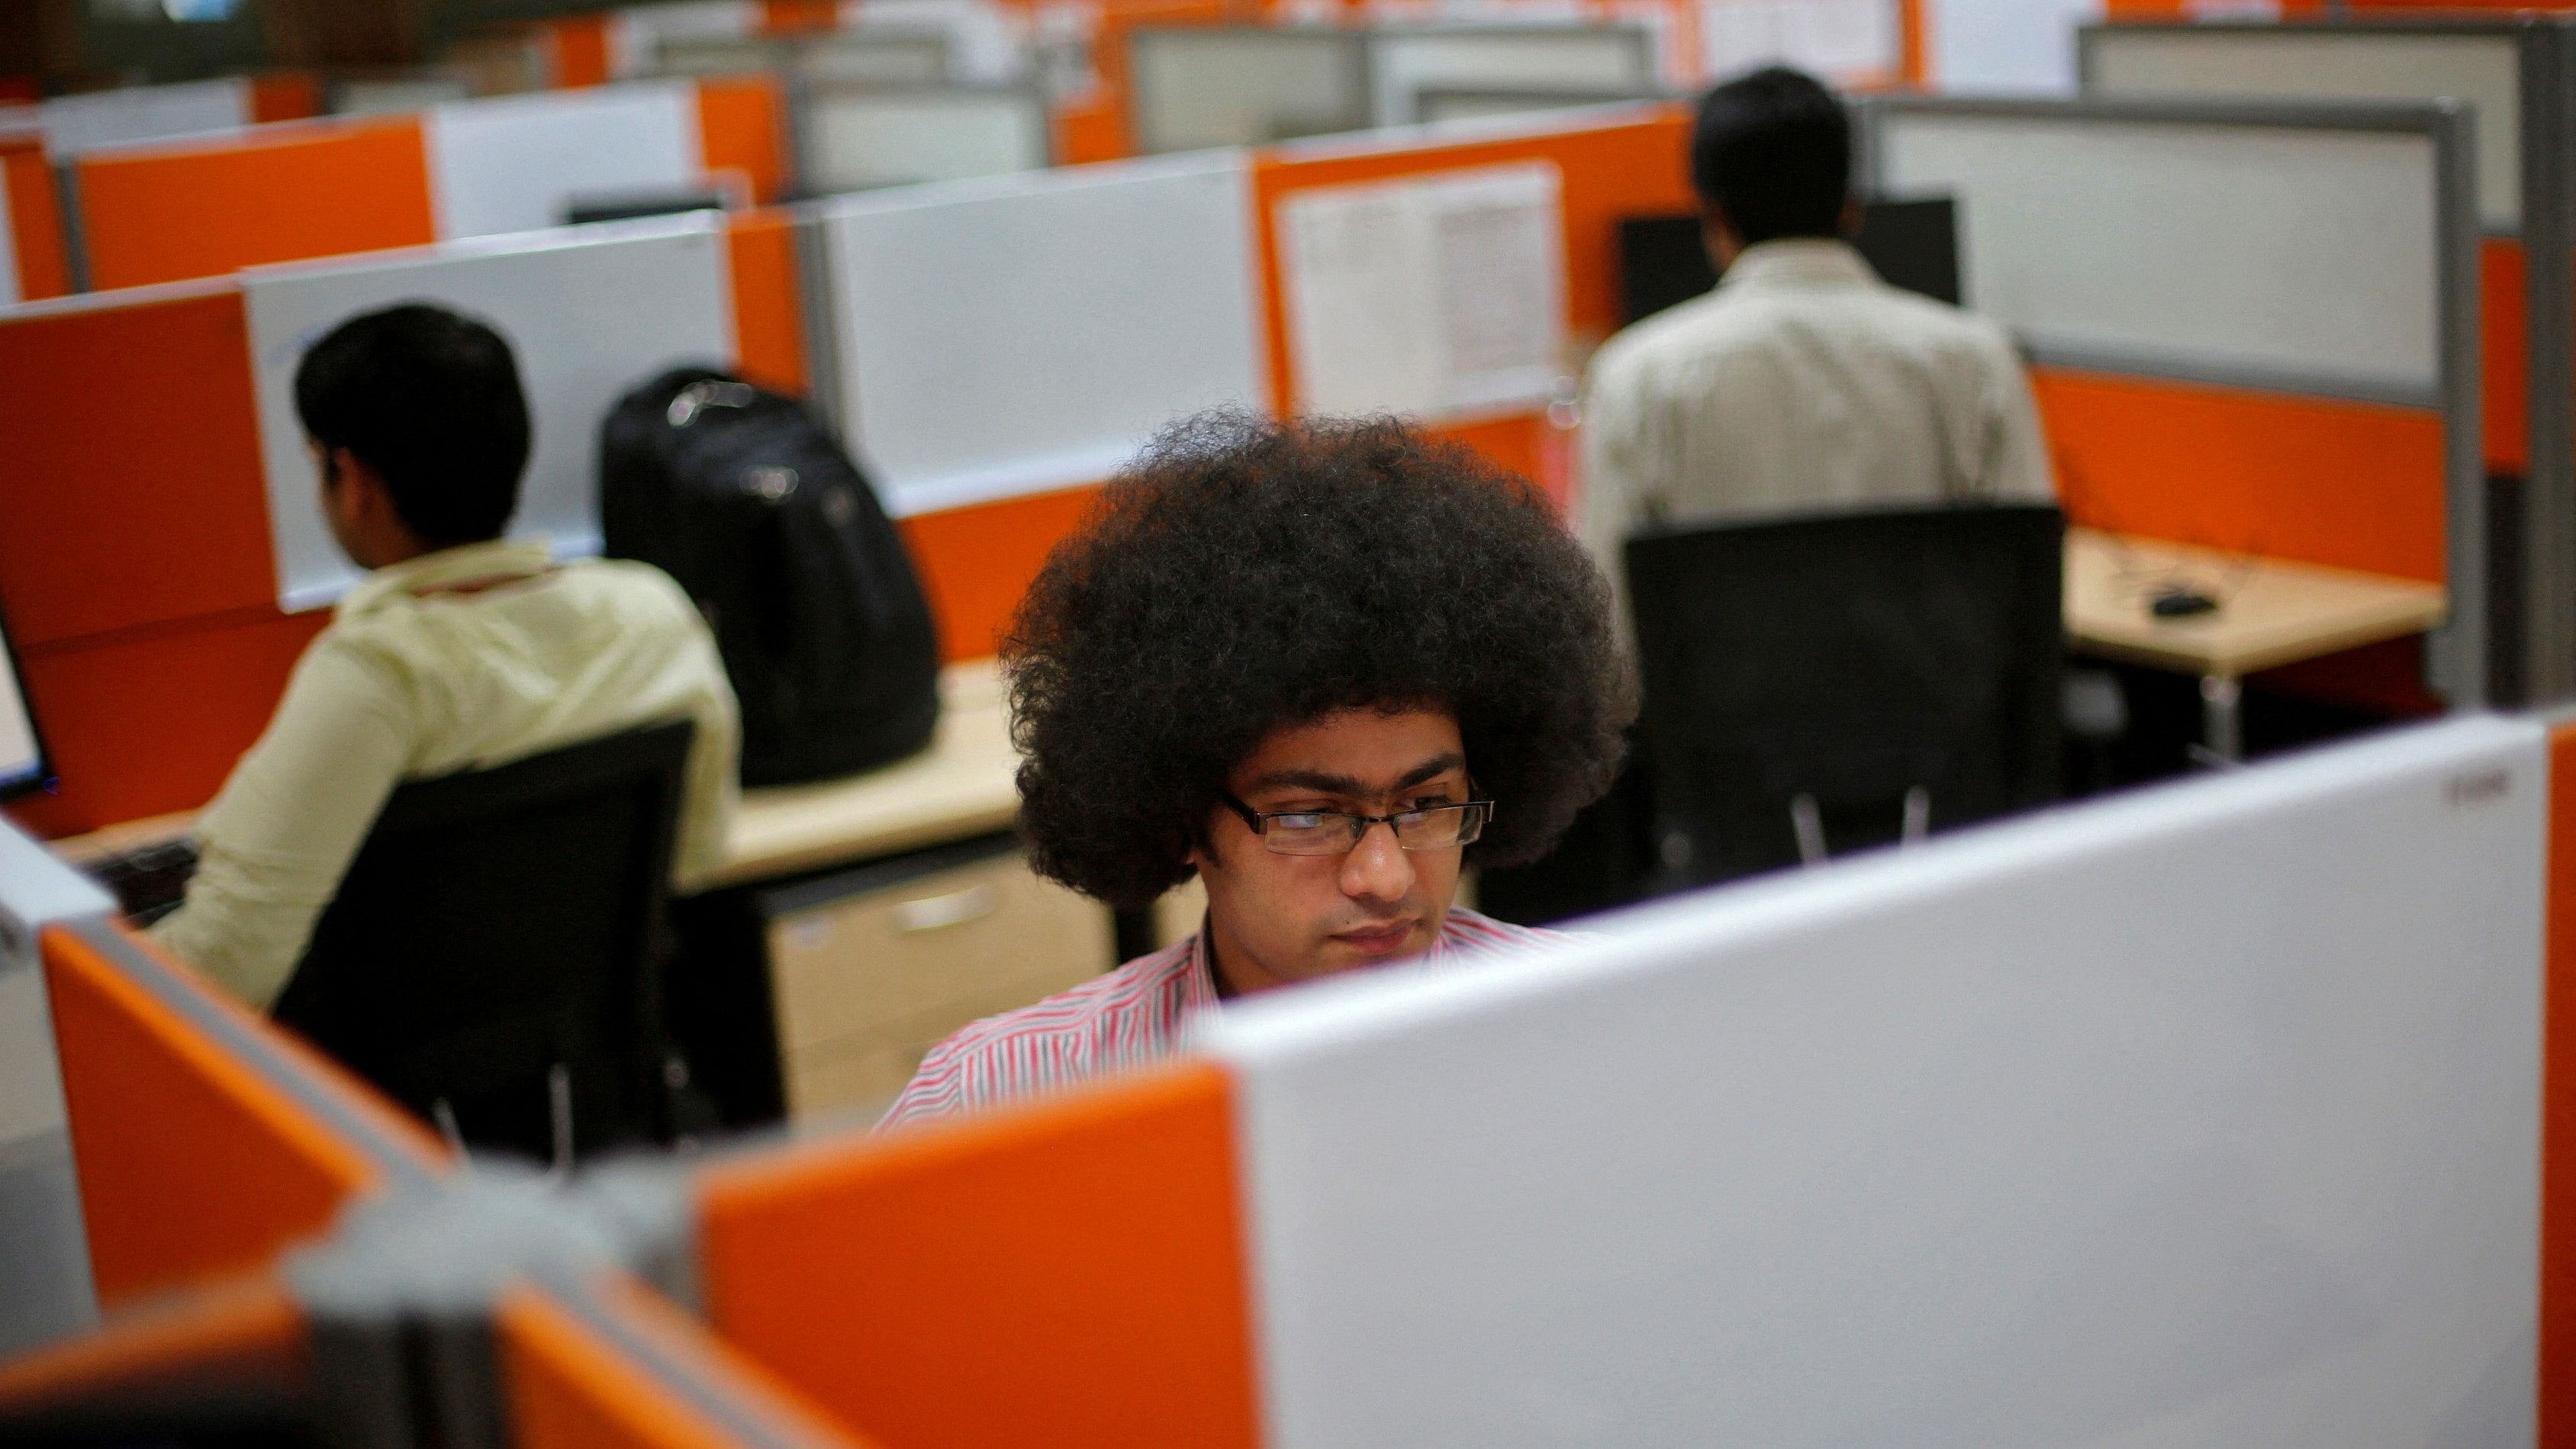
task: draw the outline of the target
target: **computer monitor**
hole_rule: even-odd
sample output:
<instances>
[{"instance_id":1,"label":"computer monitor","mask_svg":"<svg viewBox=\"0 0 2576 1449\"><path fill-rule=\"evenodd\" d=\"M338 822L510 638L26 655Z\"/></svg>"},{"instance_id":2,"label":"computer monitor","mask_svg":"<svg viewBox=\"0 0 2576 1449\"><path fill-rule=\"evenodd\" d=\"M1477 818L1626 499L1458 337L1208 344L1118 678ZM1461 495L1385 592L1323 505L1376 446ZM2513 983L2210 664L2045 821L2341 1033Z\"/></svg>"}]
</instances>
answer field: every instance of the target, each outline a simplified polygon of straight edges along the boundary
<instances>
[{"instance_id":1,"label":"computer monitor","mask_svg":"<svg viewBox=\"0 0 2576 1449\"><path fill-rule=\"evenodd\" d=\"M1129 31L1131 132L1138 153L1149 154L1264 144L1307 136L1364 130L1371 124L1368 41L1361 31L1322 27L1142 26Z\"/></svg>"},{"instance_id":2,"label":"computer monitor","mask_svg":"<svg viewBox=\"0 0 2576 1449\"><path fill-rule=\"evenodd\" d=\"M1958 306L1962 301L1955 201L1947 196L1871 200L1864 203L1862 224L1853 244L1889 284ZM1623 320L1629 324L1709 291L1718 281L1705 247L1699 217L1688 214L1622 217L1619 236Z\"/></svg>"},{"instance_id":3,"label":"computer monitor","mask_svg":"<svg viewBox=\"0 0 2576 1449\"><path fill-rule=\"evenodd\" d=\"M0 799L44 787L52 780L52 770L25 693L22 675L6 630L6 620L0 620Z\"/></svg>"}]
</instances>

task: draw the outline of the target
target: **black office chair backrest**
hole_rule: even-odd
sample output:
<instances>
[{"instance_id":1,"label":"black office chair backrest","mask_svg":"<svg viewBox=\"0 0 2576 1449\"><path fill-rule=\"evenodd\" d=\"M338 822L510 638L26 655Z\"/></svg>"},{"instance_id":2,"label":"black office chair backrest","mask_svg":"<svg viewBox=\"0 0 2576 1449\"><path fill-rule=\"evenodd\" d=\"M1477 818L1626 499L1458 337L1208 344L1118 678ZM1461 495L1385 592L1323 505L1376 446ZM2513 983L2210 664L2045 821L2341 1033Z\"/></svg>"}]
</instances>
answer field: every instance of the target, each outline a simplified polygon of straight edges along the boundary
<instances>
[{"instance_id":1,"label":"black office chair backrest","mask_svg":"<svg viewBox=\"0 0 2576 1449\"><path fill-rule=\"evenodd\" d=\"M448 1113L467 1143L548 1159L558 1149L559 1113L569 1107L570 1147L582 1154L665 1134L660 966L668 949L667 888L693 725L685 721L621 733L496 767L403 785L389 797L276 1006L276 1017L425 1117Z\"/></svg>"},{"instance_id":2,"label":"black office chair backrest","mask_svg":"<svg viewBox=\"0 0 2576 1449\"><path fill-rule=\"evenodd\" d=\"M1652 532L1628 542L1625 558L1643 684L1645 729L1670 885L1716 881L1799 862L1802 832L1834 853L1901 838L1910 800L1930 828L1954 826L2047 802L2058 794L2063 515L2050 506L1948 506L1865 512Z\"/></svg>"}]
</instances>

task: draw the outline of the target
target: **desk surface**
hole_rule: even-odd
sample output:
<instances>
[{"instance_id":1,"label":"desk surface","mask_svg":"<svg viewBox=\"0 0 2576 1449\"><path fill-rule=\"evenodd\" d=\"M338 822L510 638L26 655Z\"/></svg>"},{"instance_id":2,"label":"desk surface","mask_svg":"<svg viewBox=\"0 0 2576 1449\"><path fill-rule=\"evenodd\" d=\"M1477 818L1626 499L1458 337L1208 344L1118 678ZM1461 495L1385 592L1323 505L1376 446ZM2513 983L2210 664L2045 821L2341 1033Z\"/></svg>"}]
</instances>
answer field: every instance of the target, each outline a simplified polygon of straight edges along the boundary
<instances>
[{"instance_id":1,"label":"desk surface","mask_svg":"<svg viewBox=\"0 0 2576 1449\"><path fill-rule=\"evenodd\" d=\"M850 779L746 791L730 831L725 859L711 878L711 885L734 884L931 845L1009 827L1017 816L1016 753L1010 744L997 667L989 660L951 666L942 674L943 714L932 747L906 760Z\"/></svg>"},{"instance_id":2,"label":"desk surface","mask_svg":"<svg viewBox=\"0 0 2576 1449\"><path fill-rule=\"evenodd\" d=\"M2430 629L2444 618L2444 591L2437 585L2073 529L2067 535L2064 620L2070 639L2089 652L2184 672L2229 677ZM933 746L908 760L846 780L746 791L712 884L731 885L927 846L1008 827L1017 816L1016 755L1009 741L997 667L987 660L950 666L942 676L944 712ZM52 844L57 853L76 864L188 833L193 811L132 822ZM2146 608L2155 590L2178 582L2223 599L2220 610L2186 619L2157 619Z\"/></svg>"},{"instance_id":3,"label":"desk surface","mask_svg":"<svg viewBox=\"0 0 2576 1449\"><path fill-rule=\"evenodd\" d=\"M2440 585L2275 559L2259 558L2081 529L2069 529L2065 559L2065 624L2070 640L2087 652L2204 676L2234 677L2359 646L2423 632L2443 622L2446 593ZM2148 604L2160 588L2182 586L2221 600L2220 608L2194 617L2157 618Z\"/></svg>"},{"instance_id":4,"label":"desk surface","mask_svg":"<svg viewBox=\"0 0 2576 1449\"><path fill-rule=\"evenodd\" d=\"M950 666L942 675L943 714L932 746L907 760L848 779L746 791L729 833L726 852L709 884L730 885L922 847L1010 827L1017 814L1016 754L1009 742L997 666L987 660ZM192 829L196 812L183 812L115 825L93 834L50 842L53 851L75 865L87 865L105 856L184 836Z\"/></svg>"}]
</instances>

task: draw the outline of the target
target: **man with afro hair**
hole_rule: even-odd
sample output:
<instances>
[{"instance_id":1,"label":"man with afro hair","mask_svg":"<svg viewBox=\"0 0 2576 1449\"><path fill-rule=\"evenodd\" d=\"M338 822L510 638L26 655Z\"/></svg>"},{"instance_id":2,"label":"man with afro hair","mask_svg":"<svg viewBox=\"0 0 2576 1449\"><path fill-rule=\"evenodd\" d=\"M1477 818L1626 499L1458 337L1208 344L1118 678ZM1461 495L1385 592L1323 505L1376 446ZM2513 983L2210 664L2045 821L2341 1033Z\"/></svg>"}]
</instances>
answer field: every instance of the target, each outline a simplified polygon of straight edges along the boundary
<instances>
[{"instance_id":1,"label":"man with afro hair","mask_svg":"<svg viewBox=\"0 0 2576 1449\"><path fill-rule=\"evenodd\" d=\"M1603 579L1533 485L1390 419L1267 421L1221 412L1175 426L1108 488L1086 524L1054 550L1018 611L1002 650L1021 765L1022 827L1038 871L1118 908L1142 909L1194 874L1205 884L1208 912L1194 935L1044 1002L970 1025L933 1050L885 1120L889 1126L981 1107L1153 1059L1172 1049L1187 1018L1228 998L1386 962L1542 942L1553 933L1495 922L1452 904L1463 864L1531 861L1613 780L1631 707Z\"/></svg>"}]
</instances>

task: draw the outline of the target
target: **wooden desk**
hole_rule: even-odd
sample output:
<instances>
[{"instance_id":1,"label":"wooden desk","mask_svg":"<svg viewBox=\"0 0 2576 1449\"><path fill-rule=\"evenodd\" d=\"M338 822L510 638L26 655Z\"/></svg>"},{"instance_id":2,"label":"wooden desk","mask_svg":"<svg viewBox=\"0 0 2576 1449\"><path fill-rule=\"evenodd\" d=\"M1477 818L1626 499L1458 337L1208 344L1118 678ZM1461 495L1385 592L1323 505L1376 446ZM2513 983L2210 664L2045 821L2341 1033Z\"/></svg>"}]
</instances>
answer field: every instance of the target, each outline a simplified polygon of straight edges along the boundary
<instances>
[{"instance_id":1,"label":"wooden desk","mask_svg":"<svg viewBox=\"0 0 2576 1449\"><path fill-rule=\"evenodd\" d=\"M932 747L905 761L849 779L746 791L729 833L725 855L709 886L735 885L928 846L1008 828L1017 817L1016 754L1009 740L997 665L988 660L950 666L942 675L943 713Z\"/></svg>"},{"instance_id":2,"label":"wooden desk","mask_svg":"<svg viewBox=\"0 0 2576 1449\"><path fill-rule=\"evenodd\" d=\"M729 832L724 857L709 880L710 888L748 883L849 861L888 855L1008 828L1017 816L1016 770L1019 758L1009 742L997 665L989 659L949 666L942 675L943 713L932 747L910 759L845 780L746 791ZM191 832L198 812L188 811L134 821L49 843L57 856L78 867L105 857L175 840Z\"/></svg>"},{"instance_id":3,"label":"wooden desk","mask_svg":"<svg viewBox=\"0 0 2576 1449\"><path fill-rule=\"evenodd\" d=\"M2064 572L2065 626L2071 643L2086 652L2201 677L2207 747L2225 759L2242 755L2238 715L2242 677L2257 671L2429 630L2446 618L2446 591L2439 585L2289 561L2246 556L2083 529L2068 530ZM2177 618L2157 618L2148 607L2159 590L2184 587L2221 601L2215 611Z\"/></svg>"}]
</instances>

